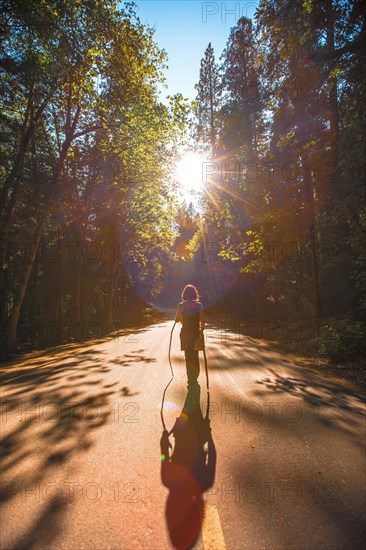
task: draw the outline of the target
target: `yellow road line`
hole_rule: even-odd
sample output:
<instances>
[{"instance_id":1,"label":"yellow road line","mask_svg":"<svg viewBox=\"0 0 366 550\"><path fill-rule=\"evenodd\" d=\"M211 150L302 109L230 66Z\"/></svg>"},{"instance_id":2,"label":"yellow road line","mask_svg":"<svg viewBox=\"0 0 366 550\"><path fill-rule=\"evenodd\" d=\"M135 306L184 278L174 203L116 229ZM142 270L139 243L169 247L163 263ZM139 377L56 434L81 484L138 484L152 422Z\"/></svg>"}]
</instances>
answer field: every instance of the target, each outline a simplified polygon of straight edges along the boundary
<instances>
[{"instance_id":1,"label":"yellow road line","mask_svg":"<svg viewBox=\"0 0 366 550\"><path fill-rule=\"evenodd\" d=\"M217 508L214 506L206 504L205 509L205 514L202 526L202 534L203 544L204 550L226 550L226 546L222 530L219 516Z\"/></svg>"}]
</instances>

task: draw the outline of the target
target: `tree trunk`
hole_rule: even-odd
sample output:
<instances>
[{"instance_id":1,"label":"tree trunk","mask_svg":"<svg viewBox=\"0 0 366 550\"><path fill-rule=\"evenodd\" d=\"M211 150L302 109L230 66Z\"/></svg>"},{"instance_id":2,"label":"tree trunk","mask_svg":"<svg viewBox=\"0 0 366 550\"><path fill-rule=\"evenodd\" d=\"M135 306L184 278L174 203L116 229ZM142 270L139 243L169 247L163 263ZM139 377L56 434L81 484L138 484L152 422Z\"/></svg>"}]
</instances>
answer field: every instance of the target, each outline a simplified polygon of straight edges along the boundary
<instances>
[{"instance_id":1,"label":"tree trunk","mask_svg":"<svg viewBox=\"0 0 366 550\"><path fill-rule=\"evenodd\" d=\"M17 329L21 307L23 302L27 287L34 263L40 240L46 221L46 216L41 216L38 220L35 232L31 244L30 244L26 260L20 282L17 295L11 312L8 321L8 336L7 351L12 352L16 351L16 341Z\"/></svg>"},{"instance_id":2,"label":"tree trunk","mask_svg":"<svg viewBox=\"0 0 366 550\"><path fill-rule=\"evenodd\" d=\"M113 306L115 290L115 283L117 268L118 258L116 258L115 249L114 243L118 242L118 237L117 224L115 223L112 227L111 235L112 239L111 255L110 264L110 270L108 280L107 303L107 326L108 332L112 332L114 328L113 313Z\"/></svg>"},{"instance_id":3,"label":"tree trunk","mask_svg":"<svg viewBox=\"0 0 366 550\"><path fill-rule=\"evenodd\" d=\"M66 156L72 141L77 137L81 135L75 133L81 110L81 106L78 106L72 123L66 134L65 139L62 145L59 157L57 160L53 177L50 183L50 195L48 198L48 203L44 209L40 214L33 239L29 249L28 254L23 270L16 298L14 304L7 321L8 338L7 345L7 352L11 352L16 350L16 342L17 330L20 312L29 281L42 234L45 226L48 215L52 208L52 194L57 189L60 177ZM83 130L82 135L89 133L95 128Z\"/></svg>"},{"instance_id":4,"label":"tree trunk","mask_svg":"<svg viewBox=\"0 0 366 550\"><path fill-rule=\"evenodd\" d=\"M258 292L255 273L251 273L251 287L252 295L254 303L257 313L258 318L261 322L263 320L262 309L260 303L259 297L258 296Z\"/></svg>"},{"instance_id":5,"label":"tree trunk","mask_svg":"<svg viewBox=\"0 0 366 550\"><path fill-rule=\"evenodd\" d=\"M316 218L314 204L312 178L310 165L304 158L302 161L305 192L306 208L309 218L308 220L309 224L309 235L312 267L314 286L314 296L316 315L319 320L322 316L322 308L319 278L319 271L316 236Z\"/></svg>"},{"instance_id":6,"label":"tree trunk","mask_svg":"<svg viewBox=\"0 0 366 550\"><path fill-rule=\"evenodd\" d=\"M215 139L214 118L213 96L213 90L212 77L211 68L209 65L209 90L210 112L210 130L211 150L212 158L214 161L215 157Z\"/></svg>"},{"instance_id":7,"label":"tree trunk","mask_svg":"<svg viewBox=\"0 0 366 550\"><path fill-rule=\"evenodd\" d=\"M31 328L31 333L30 342L33 349L37 346L37 310L36 303L37 305L37 286L39 270L40 259L38 253L36 253L31 284L32 288L30 300L29 316Z\"/></svg>"}]
</instances>

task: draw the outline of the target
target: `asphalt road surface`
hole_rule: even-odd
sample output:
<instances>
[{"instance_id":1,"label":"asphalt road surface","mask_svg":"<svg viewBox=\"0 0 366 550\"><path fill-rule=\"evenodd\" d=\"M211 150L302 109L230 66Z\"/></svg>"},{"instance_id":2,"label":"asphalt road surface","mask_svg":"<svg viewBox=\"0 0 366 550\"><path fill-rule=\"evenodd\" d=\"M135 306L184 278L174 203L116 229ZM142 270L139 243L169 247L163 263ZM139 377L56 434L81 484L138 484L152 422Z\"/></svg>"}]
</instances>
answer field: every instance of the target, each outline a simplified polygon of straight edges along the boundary
<instances>
[{"instance_id":1,"label":"asphalt road surface","mask_svg":"<svg viewBox=\"0 0 366 550\"><path fill-rule=\"evenodd\" d=\"M211 437L208 443L197 439L209 479L191 486L184 465L161 459L162 426L160 412L163 390L172 377L167 356L172 321L165 321L137 331L99 340L83 346L69 345L30 355L2 367L1 422L1 549L168 549L186 545L190 537L196 538L195 548L207 550L312 549L365 549L365 403L360 391L350 383L336 379L322 372L320 367L299 358L279 353L261 341L231 333L207 331L206 339L210 386ZM187 407L187 390L184 358L179 349L179 327L173 333L172 358L174 377L166 392L164 419L169 432ZM205 415L207 398L205 372L202 364L199 380L201 409ZM162 474L162 467L173 467L176 482L168 483ZM170 434L171 452L178 440ZM181 522L179 533L174 532L174 522ZM184 516L188 500L192 505L189 514Z\"/></svg>"}]
</instances>

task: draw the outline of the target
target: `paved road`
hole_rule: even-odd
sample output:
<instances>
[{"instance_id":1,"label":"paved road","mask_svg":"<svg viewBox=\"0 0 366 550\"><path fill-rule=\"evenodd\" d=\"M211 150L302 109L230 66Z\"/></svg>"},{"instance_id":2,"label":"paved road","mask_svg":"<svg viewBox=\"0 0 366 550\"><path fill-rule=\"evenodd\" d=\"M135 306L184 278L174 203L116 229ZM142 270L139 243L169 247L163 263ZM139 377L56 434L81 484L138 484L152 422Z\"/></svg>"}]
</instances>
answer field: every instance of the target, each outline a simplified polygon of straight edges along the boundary
<instances>
[{"instance_id":1,"label":"paved road","mask_svg":"<svg viewBox=\"0 0 366 550\"><path fill-rule=\"evenodd\" d=\"M263 342L233 334L207 333L207 350L210 378L212 440L201 447L208 452L205 465L210 462L211 483L203 484L204 493L200 495L186 483L178 490L164 486L161 477L160 442L162 431L159 408L163 390L170 379L167 351L172 321L166 321L139 331L81 346L71 345L53 349L41 355L32 355L2 368L1 493L1 549L173 549L171 519L185 509L179 491L191 492L191 499L196 502L196 514L185 520L184 535L196 530L203 507L205 515L195 548L240 550L275 549L364 549L365 523L365 404L360 392L350 384L320 373L319 368L303 360L275 352ZM176 330L173 339L172 360L175 376L167 391L165 421L170 431L186 404L186 378ZM204 370L200 373L201 405L205 412L206 390Z\"/></svg>"}]
</instances>

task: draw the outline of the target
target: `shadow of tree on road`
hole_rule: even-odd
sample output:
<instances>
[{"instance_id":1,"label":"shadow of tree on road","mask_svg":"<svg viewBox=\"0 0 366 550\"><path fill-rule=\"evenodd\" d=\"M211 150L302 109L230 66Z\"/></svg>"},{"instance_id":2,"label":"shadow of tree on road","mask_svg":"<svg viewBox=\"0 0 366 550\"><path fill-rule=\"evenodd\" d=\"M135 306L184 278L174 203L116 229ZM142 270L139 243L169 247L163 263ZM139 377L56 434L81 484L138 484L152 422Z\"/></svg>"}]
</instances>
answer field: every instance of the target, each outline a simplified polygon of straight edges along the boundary
<instances>
[{"instance_id":1,"label":"shadow of tree on road","mask_svg":"<svg viewBox=\"0 0 366 550\"><path fill-rule=\"evenodd\" d=\"M247 380L246 375L250 375L250 380L254 380L258 390L251 391L251 395L266 400L270 395L295 397L301 400L309 409L302 408L301 413L316 416L316 420L331 429L336 428L352 436L352 424L364 421L366 414L365 406L366 402L365 397L357 387L342 380L334 377L323 371L321 366L306 358L285 355L272 351L269 346L249 340L232 344L233 349L229 349L229 355L225 354L225 348L220 349L218 343L208 348L210 371L227 371L234 370L243 376L243 385ZM246 414L246 405L244 401L243 409ZM249 416L254 412L247 411ZM363 444L358 439L357 444Z\"/></svg>"},{"instance_id":2,"label":"shadow of tree on road","mask_svg":"<svg viewBox=\"0 0 366 550\"><path fill-rule=\"evenodd\" d=\"M14 468L21 466L22 473L6 480L12 484L12 490L2 495L2 501L13 498L24 484L39 483L47 472L47 468L68 460L72 455L90 448L91 444L90 435L92 431L105 424L111 412L108 407L108 398L114 392L103 387L103 379L94 376L100 371L98 352L94 353L92 366L85 375L83 363L92 359L83 355L73 361L45 366L39 365L26 369L22 372L8 372L2 375L1 379L3 391L2 407L2 431L6 433L0 440L0 455L2 459L0 473L7 471L9 476ZM26 460L32 456L32 467L27 469ZM38 464L35 469L34 462Z\"/></svg>"},{"instance_id":3,"label":"shadow of tree on road","mask_svg":"<svg viewBox=\"0 0 366 550\"><path fill-rule=\"evenodd\" d=\"M18 539L14 545L9 548L9 550L28 550L38 548L40 543L41 543L43 547L50 548L52 543L62 532L61 522L67 511L67 498L58 496L52 498L37 520L33 524L28 531Z\"/></svg>"},{"instance_id":4,"label":"shadow of tree on road","mask_svg":"<svg viewBox=\"0 0 366 550\"><path fill-rule=\"evenodd\" d=\"M229 356L225 355L225 348L215 345L215 347L207 348L208 359L210 364L210 370L232 370L250 368L262 368L270 364L279 364L279 357L267 351L257 348L246 349L248 348L242 344L236 344L230 349L234 352Z\"/></svg>"},{"instance_id":5,"label":"shadow of tree on road","mask_svg":"<svg viewBox=\"0 0 366 550\"><path fill-rule=\"evenodd\" d=\"M310 369L294 365L274 367L270 364L264 369L259 369L248 385L244 397L222 391L221 396L221 419L232 438L242 434L235 448L235 459L232 463L228 488L223 484L222 499L235 499L250 524L251 539L261 541L261 547L292 548L364 548L365 533L364 514L365 499L363 474L365 445L364 439L365 411L365 398L350 386ZM242 380L238 372L236 382Z\"/></svg>"},{"instance_id":6,"label":"shadow of tree on road","mask_svg":"<svg viewBox=\"0 0 366 550\"><path fill-rule=\"evenodd\" d=\"M366 401L362 395L355 391L338 383L334 380L320 376L309 370L302 370L300 375L286 376L276 372L273 368L269 368L270 375L256 381L256 384L262 386L262 389L254 392L255 395L260 395L273 393L278 394L287 394L301 398L306 403L311 407L332 407L347 412L363 416L366 415L365 405Z\"/></svg>"},{"instance_id":7,"label":"shadow of tree on road","mask_svg":"<svg viewBox=\"0 0 366 550\"><path fill-rule=\"evenodd\" d=\"M111 362L117 365L124 366L131 366L136 363L139 363L148 364L156 362L155 358L146 357L146 356L140 354L136 355L130 354L126 354L121 357L117 357L113 360Z\"/></svg>"},{"instance_id":8,"label":"shadow of tree on road","mask_svg":"<svg viewBox=\"0 0 366 550\"><path fill-rule=\"evenodd\" d=\"M1 373L2 396L1 403L1 414L2 426L0 444L0 458L1 494L0 503L3 507L3 522L7 524L7 535L3 532L2 544L9 548L30 548L47 547L59 533L61 519L72 500L63 498L68 491L63 468L72 458L91 449L95 442L94 433L111 419L113 409L111 399L112 394L118 396L118 386L105 376L112 370L104 351L93 350L79 351L73 350L72 356L67 350L64 359L60 353L55 353L57 359L50 362L50 356L22 363L5 365ZM16 533L11 530L10 503L23 509L26 505L25 523L20 526ZM61 490L62 495L47 494L51 486ZM122 390L124 396L136 395L125 385ZM14 537L20 533L20 537L14 544ZM24 526L29 529L24 535Z\"/></svg>"}]
</instances>

